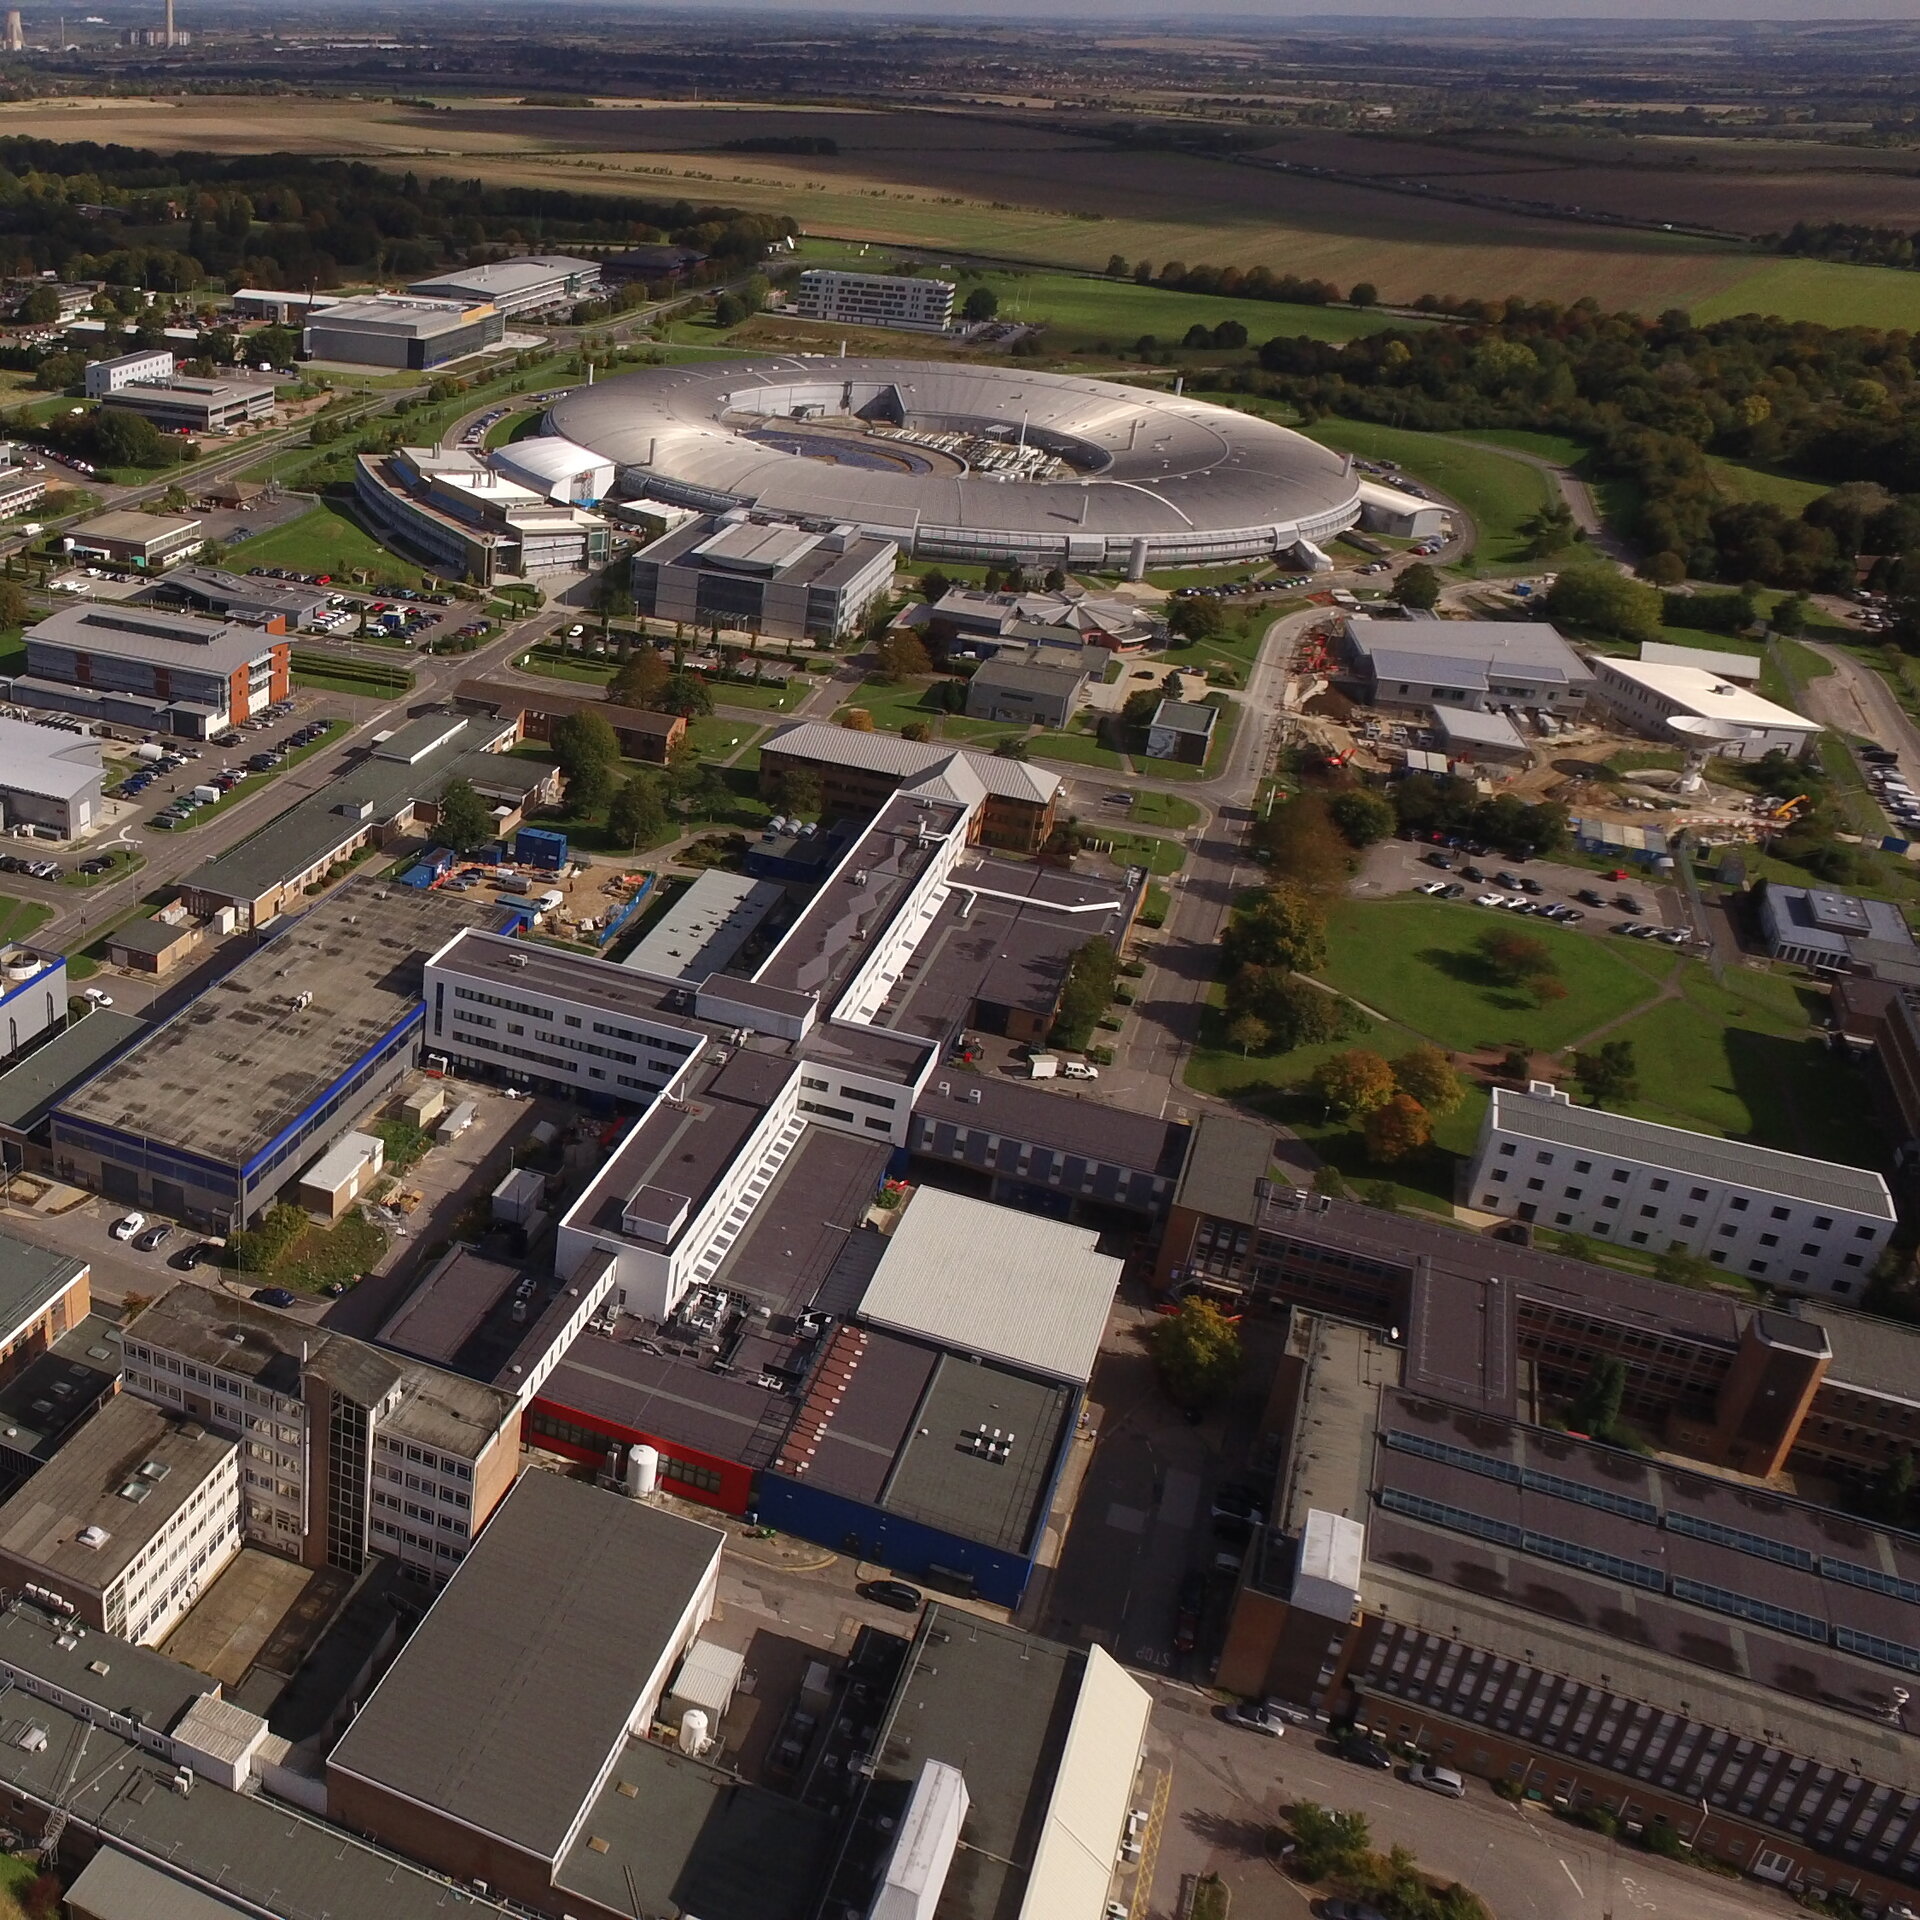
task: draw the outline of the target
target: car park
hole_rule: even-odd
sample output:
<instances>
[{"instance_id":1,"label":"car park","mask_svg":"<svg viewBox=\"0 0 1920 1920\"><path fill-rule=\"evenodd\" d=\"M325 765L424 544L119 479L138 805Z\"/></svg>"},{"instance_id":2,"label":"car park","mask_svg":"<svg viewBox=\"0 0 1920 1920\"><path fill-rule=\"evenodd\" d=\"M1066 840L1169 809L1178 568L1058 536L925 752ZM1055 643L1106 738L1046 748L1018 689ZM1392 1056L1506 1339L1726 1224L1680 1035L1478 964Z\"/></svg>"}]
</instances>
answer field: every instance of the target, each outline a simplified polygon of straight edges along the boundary
<instances>
[{"instance_id":1,"label":"car park","mask_svg":"<svg viewBox=\"0 0 1920 1920\"><path fill-rule=\"evenodd\" d=\"M1451 1798L1463 1798L1466 1793L1465 1780L1456 1770L1423 1763L1416 1763L1409 1767L1407 1778L1410 1783L1429 1791Z\"/></svg>"},{"instance_id":2,"label":"car park","mask_svg":"<svg viewBox=\"0 0 1920 1920\"><path fill-rule=\"evenodd\" d=\"M917 1588L897 1579L883 1578L861 1583L856 1590L862 1598L901 1612L917 1612L923 1604L923 1596Z\"/></svg>"}]
</instances>

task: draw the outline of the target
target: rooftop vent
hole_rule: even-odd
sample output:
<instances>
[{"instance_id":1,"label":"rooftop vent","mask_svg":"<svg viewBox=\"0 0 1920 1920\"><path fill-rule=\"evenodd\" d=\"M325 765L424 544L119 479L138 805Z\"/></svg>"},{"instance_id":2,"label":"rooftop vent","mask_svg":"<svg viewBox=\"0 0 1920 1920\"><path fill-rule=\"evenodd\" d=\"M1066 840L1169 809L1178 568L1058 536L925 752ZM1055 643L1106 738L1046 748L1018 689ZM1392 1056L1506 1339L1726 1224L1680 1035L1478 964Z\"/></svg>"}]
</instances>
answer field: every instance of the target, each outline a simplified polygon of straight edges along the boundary
<instances>
[{"instance_id":1,"label":"rooftop vent","mask_svg":"<svg viewBox=\"0 0 1920 1920\"><path fill-rule=\"evenodd\" d=\"M76 1538L78 1544L95 1552L109 1542L111 1536L108 1530L96 1524L91 1524L81 1530Z\"/></svg>"}]
</instances>

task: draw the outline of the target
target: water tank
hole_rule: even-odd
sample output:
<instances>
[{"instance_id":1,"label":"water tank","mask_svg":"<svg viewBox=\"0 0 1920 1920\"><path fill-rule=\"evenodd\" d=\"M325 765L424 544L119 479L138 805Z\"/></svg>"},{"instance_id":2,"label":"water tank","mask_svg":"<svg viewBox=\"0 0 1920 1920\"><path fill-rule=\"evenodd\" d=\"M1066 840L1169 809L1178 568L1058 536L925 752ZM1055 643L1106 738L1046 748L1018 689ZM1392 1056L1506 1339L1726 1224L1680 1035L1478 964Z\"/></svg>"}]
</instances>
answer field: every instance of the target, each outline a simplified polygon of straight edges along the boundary
<instances>
[{"instance_id":1,"label":"water tank","mask_svg":"<svg viewBox=\"0 0 1920 1920\"><path fill-rule=\"evenodd\" d=\"M655 1492L658 1483L660 1456L657 1449L649 1445L635 1445L628 1456L626 1481L628 1494L637 1498L643 1498Z\"/></svg>"},{"instance_id":2,"label":"water tank","mask_svg":"<svg viewBox=\"0 0 1920 1920\"><path fill-rule=\"evenodd\" d=\"M708 1716L704 1710L690 1707L682 1717L678 1738L679 1751L687 1755L697 1757L706 1751L710 1744Z\"/></svg>"}]
</instances>

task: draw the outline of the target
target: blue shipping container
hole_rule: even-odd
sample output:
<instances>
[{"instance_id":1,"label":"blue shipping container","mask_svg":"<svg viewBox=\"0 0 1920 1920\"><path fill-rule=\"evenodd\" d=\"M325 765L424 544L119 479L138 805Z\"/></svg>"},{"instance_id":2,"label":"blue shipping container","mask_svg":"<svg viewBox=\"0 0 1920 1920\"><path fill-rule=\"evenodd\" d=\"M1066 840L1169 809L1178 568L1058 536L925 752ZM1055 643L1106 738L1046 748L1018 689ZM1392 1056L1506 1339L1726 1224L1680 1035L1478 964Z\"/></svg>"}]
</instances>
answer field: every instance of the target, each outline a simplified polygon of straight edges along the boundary
<instances>
[{"instance_id":1,"label":"blue shipping container","mask_svg":"<svg viewBox=\"0 0 1920 1920\"><path fill-rule=\"evenodd\" d=\"M514 854L517 861L547 870L557 870L565 865L568 859L568 843L565 835L551 830L523 827L518 832L514 845Z\"/></svg>"}]
</instances>

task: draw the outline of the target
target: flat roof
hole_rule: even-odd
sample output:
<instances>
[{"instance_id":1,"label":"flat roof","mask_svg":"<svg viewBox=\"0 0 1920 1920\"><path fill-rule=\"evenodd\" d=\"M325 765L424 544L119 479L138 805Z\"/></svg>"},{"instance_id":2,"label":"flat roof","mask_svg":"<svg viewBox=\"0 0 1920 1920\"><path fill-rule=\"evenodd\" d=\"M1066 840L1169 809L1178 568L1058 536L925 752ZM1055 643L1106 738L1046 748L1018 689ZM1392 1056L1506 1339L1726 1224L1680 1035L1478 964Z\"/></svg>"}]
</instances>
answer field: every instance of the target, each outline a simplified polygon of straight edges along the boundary
<instances>
[{"instance_id":1,"label":"flat roof","mask_svg":"<svg viewBox=\"0 0 1920 1920\"><path fill-rule=\"evenodd\" d=\"M402 1025L420 1014L424 959L457 931L495 916L497 906L456 894L384 887L361 876L314 905L61 1104L60 1115L137 1140L153 1140L227 1167L245 1169Z\"/></svg>"},{"instance_id":2,"label":"flat roof","mask_svg":"<svg viewBox=\"0 0 1920 1920\"><path fill-rule=\"evenodd\" d=\"M77 654L98 654L223 676L245 669L285 642L257 627L148 606L128 604L83 604L59 607L25 631L29 649L39 645L71 650Z\"/></svg>"},{"instance_id":3,"label":"flat roof","mask_svg":"<svg viewBox=\"0 0 1920 1920\"><path fill-rule=\"evenodd\" d=\"M102 775L99 741L64 730L0 715L0 790L71 800L99 783Z\"/></svg>"},{"instance_id":4,"label":"flat roof","mask_svg":"<svg viewBox=\"0 0 1920 1920\"><path fill-rule=\"evenodd\" d=\"M1156 708L1150 722L1150 726L1176 732L1210 736L1218 722L1221 710L1217 706L1163 699Z\"/></svg>"},{"instance_id":5,"label":"flat roof","mask_svg":"<svg viewBox=\"0 0 1920 1920\"><path fill-rule=\"evenodd\" d=\"M1646 1162L1682 1176L1691 1175L1891 1222L1895 1214L1885 1180L1876 1172L1732 1140L1497 1087L1493 1091L1491 1121L1493 1129L1547 1143Z\"/></svg>"},{"instance_id":6,"label":"flat roof","mask_svg":"<svg viewBox=\"0 0 1920 1920\"><path fill-rule=\"evenodd\" d=\"M967 685L1027 692L1047 697L1072 697L1092 674L1092 668L1078 664L1058 665L998 653L977 668Z\"/></svg>"},{"instance_id":7,"label":"flat roof","mask_svg":"<svg viewBox=\"0 0 1920 1920\"><path fill-rule=\"evenodd\" d=\"M212 1896L110 1845L101 1847L66 1892L73 1910L101 1920L243 1920L244 1909Z\"/></svg>"},{"instance_id":8,"label":"flat roof","mask_svg":"<svg viewBox=\"0 0 1920 1920\"><path fill-rule=\"evenodd\" d=\"M1098 1251L1098 1233L924 1185L913 1193L861 1303L860 1316L868 1321L1073 1384L1088 1381L1122 1272L1122 1262ZM983 1268L977 1251L992 1246L993 1261Z\"/></svg>"},{"instance_id":9,"label":"flat roof","mask_svg":"<svg viewBox=\"0 0 1920 1920\"><path fill-rule=\"evenodd\" d=\"M541 1859L556 1861L609 1759L623 1747L633 1713L718 1562L724 1536L717 1530L559 1475L534 1469L524 1472L327 1759L329 1765L455 1818Z\"/></svg>"},{"instance_id":10,"label":"flat roof","mask_svg":"<svg viewBox=\"0 0 1920 1920\"><path fill-rule=\"evenodd\" d=\"M1756 682L1760 677L1763 663L1759 656L1658 642L1641 642L1638 658L1643 662L1657 665L1692 667L1728 680L1747 683Z\"/></svg>"},{"instance_id":11,"label":"flat roof","mask_svg":"<svg viewBox=\"0 0 1920 1920\"><path fill-rule=\"evenodd\" d=\"M153 1649L93 1633L75 1637L65 1623L27 1603L0 1611L0 1663L52 1684L104 1713L135 1716L149 1729L170 1730L203 1696L220 1693L219 1683ZM111 1649L104 1674L95 1665L103 1645ZM37 1697L32 1702L33 1718L49 1703ZM11 1745L0 1735L0 1746Z\"/></svg>"},{"instance_id":12,"label":"flat roof","mask_svg":"<svg viewBox=\"0 0 1920 1920\"><path fill-rule=\"evenodd\" d=\"M1046 1146L1057 1152L1175 1180L1188 1156L1189 1126L1183 1122L1128 1110L1033 1083L955 1069L948 1078L931 1080L914 1102L915 1120L925 1126L952 1125L976 1134Z\"/></svg>"},{"instance_id":13,"label":"flat roof","mask_svg":"<svg viewBox=\"0 0 1920 1920\"><path fill-rule=\"evenodd\" d=\"M696 982L727 968L787 895L779 883L709 868L677 899L620 964L656 977Z\"/></svg>"},{"instance_id":14,"label":"flat roof","mask_svg":"<svg viewBox=\"0 0 1920 1920\"><path fill-rule=\"evenodd\" d=\"M1442 739L1449 742L1465 742L1524 752L1528 750L1527 742L1510 720L1502 713L1438 705L1434 709L1434 723Z\"/></svg>"},{"instance_id":15,"label":"flat roof","mask_svg":"<svg viewBox=\"0 0 1920 1920\"><path fill-rule=\"evenodd\" d=\"M1820 729L1818 723L1756 694L1751 688L1697 666L1607 657L1600 666L1601 675L1615 675L1675 703L1692 715L1741 727L1814 733Z\"/></svg>"},{"instance_id":16,"label":"flat roof","mask_svg":"<svg viewBox=\"0 0 1920 1920\"><path fill-rule=\"evenodd\" d=\"M50 1250L0 1229L0 1337L36 1318L91 1270L88 1261Z\"/></svg>"},{"instance_id":17,"label":"flat roof","mask_svg":"<svg viewBox=\"0 0 1920 1920\"><path fill-rule=\"evenodd\" d=\"M52 1038L0 1075L0 1127L24 1134L32 1131L60 1101L135 1043L148 1029L149 1023L140 1016L97 1007L83 1019L72 1021Z\"/></svg>"},{"instance_id":18,"label":"flat roof","mask_svg":"<svg viewBox=\"0 0 1920 1920\"><path fill-rule=\"evenodd\" d=\"M163 955L182 941L192 939L195 930L191 925L149 916L127 921L107 936L108 947L155 957Z\"/></svg>"},{"instance_id":19,"label":"flat roof","mask_svg":"<svg viewBox=\"0 0 1920 1920\"><path fill-rule=\"evenodd\" d=\"M1276 1137L1271 1126L1237 1114L1203 1110L1193 1124L1173 1201L1176 1207L1250 1227L1259 1216L1262 1185L1270 1179Z\"/></svg>"},{"instance_id":20,"label":"flat roof","mask_svg":"<svg viewBox=\"0 0 1920 1920\"><path fill-rule=\"evenodd\" d=\"M128 1394L114 1394L0 1508L0 1552L45 1571L55 1583L104 1592L170 1524L201 1487L236 1451L235 1444Z\"/></svg>"},{"instance_id":21,"label":"flat roof","mask_svg":"<svg viewBox=\"0 0 1920 1920\"><path fill-rule=\"evenodd\" d=\"M93 517L71 529L75 537L91 536L96 538L149 543L168 537L197 531L202 523L197 519L153 514L135 510L113 510Z\"/></svg>"},{"instance_id":22,"label":"flat roof","mask_svg":"<svg viewBox=\"0 0 1920 1920\"><path fill-rule=\"evenodd\" d=\"M306 327L321 335L333 329L357 329L420 338L454 330L493 312L490 302L382 293L339 300L307 315Z\"/></svg>"},{"instance_id":23,"label":"flat roof","mask_svg":"<svg viewBox=\"0 0 1920 1920\"><path fill-rule=\"evenodd\" d=\"M1571 685L1583 685L1593 678L1590 670L1556 627L1534 620L1499 621L1491 620L1383 621L1350 616L1345 626L1349 642L1386 677L1404 661L1417 667L1450 668L1457 663L1470 665L1483 676L1526 673L1538 678L1544 672Z\"/></svg>"},{"instance_id":24,"label":"flat roof","mask_svg":"<svg viewBox=\"0 0 1920 1920\"><path fill-rule=\"evenodd\" d=\"M261 616L280 615L297 622L328 606L331 589L259 578L219 568L191 565L174 569L146 589L145 598L151 602L177 596L198 601L226 613L237 608Z\"/></svg>"},{"instance_id":25,"label":"flat roof","mask_svg":"<svg viewBox=\"0 0 1920 1920\"><path fill-rule=\"evenodd\" d=\"M599 278L599 262L565 255L527 255L458 269L410 283L407 292L430 297L449 295L485 300L493 300L543 288L548 282L574 277Z\"/></svg>"},{"instance_id":26,"label":"flat roof","mask_svg":"<svg viewBox=\"0 0 1920 1920\"><path fill-rule=\"evenodd\" d=\"M697 1916L699 1920L809 1920L834 1851L836 1823L830 1815L785 1794L744 1783L735 1775L637 1737L628 1742L555 1876L555 1887L613 1912Z\"/></svg>"},{"instance_id":27,"label":"flat roof","mask_svg":"<svg viewBox=\"0 0 1920 1920\"><path fill-rule=\"evenodd\" d=\"M20 1456L47 1455L71 1427L92 1413L104 1394L115 1391L124 1367L118 1324L102 1314L90 1312L0 1387L0 1436L9 1452Z\"/></svg>"}]
</instances>

